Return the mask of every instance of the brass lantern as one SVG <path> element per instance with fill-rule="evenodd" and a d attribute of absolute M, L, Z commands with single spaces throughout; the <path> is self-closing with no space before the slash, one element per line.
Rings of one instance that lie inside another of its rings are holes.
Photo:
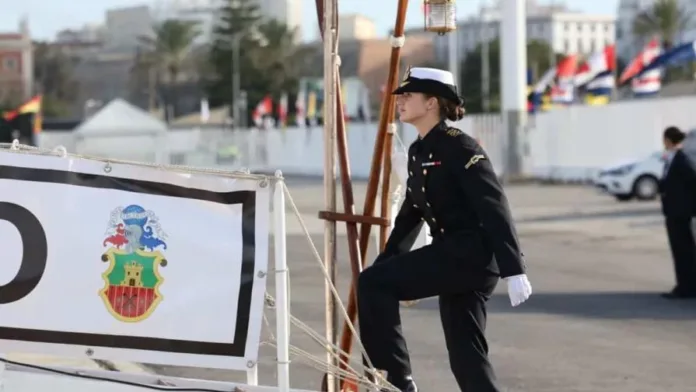
<path fill-rule="evenodd" d="M 456 13 L 455 0 L 424 0 L 424 8 L 425 30 L 428 31 L 443 35 L 452 31 L 456 30 Z"/>

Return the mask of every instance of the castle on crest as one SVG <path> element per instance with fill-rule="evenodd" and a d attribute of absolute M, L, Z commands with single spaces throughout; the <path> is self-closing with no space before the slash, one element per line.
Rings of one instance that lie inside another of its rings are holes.
<path fill-rule="evenodd" d="M 143 266 L 135 261 L 130 261 L 132 262 L 125 263 L 124 267 L 125 273 L 124 280 L 121 282 L 121 286 L 132 287 L 143 287 L 142 279 L 141 274 L 142 274 Z"/>

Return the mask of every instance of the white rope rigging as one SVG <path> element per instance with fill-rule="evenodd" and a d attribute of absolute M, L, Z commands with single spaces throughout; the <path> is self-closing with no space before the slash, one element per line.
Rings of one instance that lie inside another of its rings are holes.
<path fill-rule="evenodd" d="M 311 237 L 310 232 L 287 186 L 281 177 L 257 174 L 252 174 L 247 170 L 233 171 L 209 168 L 201 168 L 183 165 L 173 165 L 139 162 L 70 153 L 62 146 L 51 149 L 23 145 L 16 140 L 11 143 L 0 143 L 0 150 L 8 149 L 14 153 L 25 154 L 77 158 L 101 162 L 105 163 L 105 170 L 112 164 L 125 164 L 164 170 L 188 173 L 211 174 L 224 177 L 253 180 L 261 182 L 279 181 L 282 186 L 288 202 L 308 242 L 315 260 L 323 274 L 324 278 L 329 284 L 330 290 L 344 319 L 349 320 L 346 309 L 335 286 L 331 281 L 329 273 Z M 305 364 L 318 370 L 328 372 L 342 379 L 352 380 L 370 390 L 396 392 L 400 391 L 389 383 L 379 371 L 374 368 L 366 353 L 360 337 L 352 323 L 346 323 L 360 349 L 360 353 L 367 359 L 367 369 L 356 370 L 355 365 L 359 368 L 363 367 L 362 358 L 356 359 L 338 346 L 326 340 L 326 338 L 290 313 L 289 317 L 291 324 L 301 330 L 320 346 L 335 357 L 339 366 L 326 363 L 326 360 L 305 350 L 290 344 L 289 350 L 294 361 Z M 261 346 L 276 346 L 276 339 L 272 332 L 267 318 L 264 311 L 264 322 L 270 335 L 270 340 L 261 342 Z M 270 294 L 266 293 L 266 306 L 272 309 L 275 305 L 275 300 Z M 374 378 L 376 382 L 371 382 L 365 372 Z M 340 365 L 344 365 L 345 369 L 341 369 Z M 403 145 L 397 135 L 397 140 Z"/>
<path fill-rule="evenodd" d="M 408 147 L 405 145 L 398 132 L 394 132 L 393 135 L 403 152 L 406 153 L 408 152 Z"/>

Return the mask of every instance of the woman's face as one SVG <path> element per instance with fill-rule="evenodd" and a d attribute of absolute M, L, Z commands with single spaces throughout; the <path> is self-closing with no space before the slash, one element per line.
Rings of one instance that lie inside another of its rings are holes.
<path fill-rule="evenodd" d="M 406 123 L 412 123 L 423 117 L 431 110 L 435 108 L 435 98 L 427 98 L 423 93 L 413 93 L 407 92 L 397 96 L 396 103 L 400 121 Z"/>

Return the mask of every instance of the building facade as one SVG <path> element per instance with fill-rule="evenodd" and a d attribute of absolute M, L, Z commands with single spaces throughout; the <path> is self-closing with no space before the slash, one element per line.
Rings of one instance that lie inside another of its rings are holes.
<path fill-rule="evenodd" d="M 157 20 L 173 19 L 190 20 L 199 23 L 202 33 L 198 43 L 210 41 L 215 26 L 218 21 L 217 10 L 225 4 L 225 0 L 152 0 L 152 16 Z M 299 40 L 302 36 L 302 0 L 255 0 L 259 7 L 260 17 L 277 20 L 285 24 L 296 32 L 295 39 Z"/>
<path fill-rule="evenodd" d="M 152 36 L 155 22 L 149 6 L 136 6 L 132 7 L 125 7 L 106 10 L 105 19 L 106 46 L 111 49 L 122 48 L 126 50 L 137 47 L 140 43 L 143 36 Z"/>
<path fill-rule="evenodd" d="M 533 0 L 527 0 L 527 39 L 546 42 L 557 53 L 586 55 L 600 50 L 606 46 L 615 43 L 615 31 L 616 17 L 608 15 L 592 15 L 570 10 L 563 4 L 540 5 Z M 499 3 L 489 7 L 481 7 L 478 14 L 458 23 L 457 32 L 458 54 L 460 58 L 464 58 L 468 52 L 475 50 L 480 43 L 496 39 L 500 34 L 500 12 Z M 449 40 L 444 37 L 439 37 L 434 40 L 436 51 L 436 57 L 439 62 L 447 62 Z"/>
<path fill-rule="evenodd" d="M 0 32 L 0 104 L 4 104 L 9 103 L 16 104 L 26 100 L 34 93 L 33 60 L 33 47 L 27 19 L 20 23 L 18 31 L 14 32 Z"/>
<path fill-rule="evenodd" d="M 377 39 L 377 30 L 373 21 L 364 15 L 356 14 L 339 15 L 339 39 L 344 40 L 356 40 Z M 317 37 L 319 37 L 319 33 L 317 32 Z"/>
<path fill-rule="evenodd" d="M 257 0 L 262 17 L 279 21 L 287 25 L 288 28 L 295 31 L 295 41 L 298 42 L 301 40 L 303 32 L 303 20 L 302 16 L 303 4 L 303 0 Z"/>
<path fill-rule="evenodd" d="M 157 21 L 161 21 L 169 19 L 188 20 L 197 23 L 201 31 L 201 35 L 198 40 L 198 43 L 209 42 L 211 38 L 217 21 L 216 12 L 223 2 L 220 0 L 155 0 L 153 4 L 153 16 Z"/>

